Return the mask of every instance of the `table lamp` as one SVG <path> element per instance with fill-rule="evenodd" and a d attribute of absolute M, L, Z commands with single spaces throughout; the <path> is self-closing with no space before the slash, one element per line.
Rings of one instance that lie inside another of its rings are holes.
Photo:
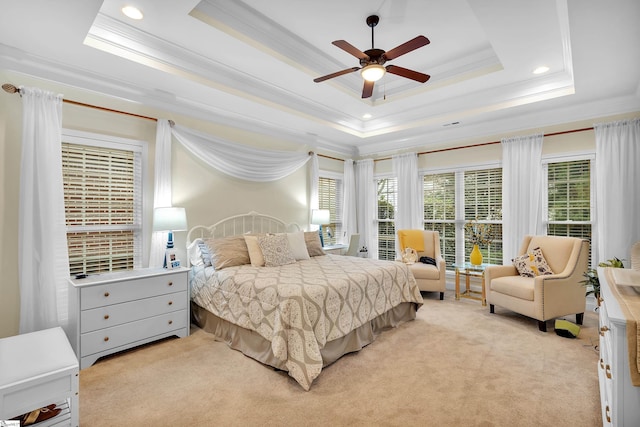
<path fill-rule="evenodd" d="M 329 224 L 330 222 L 330 211 L 327 209 L 312 209 L 311 224 L 315 225 L 319 225 L 319 233 L 322 247 L 324 247 L 324 244 L 322 230 L 322 225 Z"/>
<path fill-rule="evenodd" d="M 153 232 L 162 231 L 167 231 L 168 233 L 167 249 L 173 249 L 174 245 L 173 238 L 173 232 L 180 231 L 185 231 L 188 229 L 185 208 L 179 207 L 160 207 L 154 209 L 153 224 Z M 167 268 L 166 260 L 166 255 L 163 267 Z"/>

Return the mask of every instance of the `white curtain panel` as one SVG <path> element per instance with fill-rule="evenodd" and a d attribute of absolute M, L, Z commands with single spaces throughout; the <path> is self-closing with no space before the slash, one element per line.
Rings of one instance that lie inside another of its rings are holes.
<path fill-rule="evenodd" d="M 395 226 L 396 230 L 407 229 L 423 229 L 423 202 L 422 188 L 418 170 L 418 158 L 417 153 L 406 153 L 392 156 L 392 164 L 394 173 L 397 178 L 397 211 L 395 217 Z M 399 247 L 396 234 L 396 252 L 400 255 Z"/>
<path fill-rule="evenodd" d="M 66 232 L 61 150 L 62 96 L 38 89 L 21 87 L 23 110 L 22 149 L 20 181 L 19 222 L 19 256 L 20 320 L 19 330 L 21 334 L 58 326 L 68 328 L 68 280 L 70 276 Z"/>
<path fill-rule="evenodd" d="M 595 125 L 596 147 L 596 175 L 597 225 L 598 247 L 594 253 L 598 257 L 593 264 L 615 257 L 628 260 L 624 264 L 629 267 L 631 247 L 636 241 L 640 241 L 640 118 Z"/>
<path fill-rule="evenodd" d="M 311 223 L 311 217 L 313 209 L 319 209 L 319 165 L 317 155 L 314 153 L 311 160 L 312 164 L 310 174 L 310 184 L 309 203 L 308 222 Z M 319 230 L 319 225 L 310 224 L 310 231 Z"/>
<path fill-rule="evenodd" d="M 511 264 L 511 259 L 516 256 L 523 238 L 527 234 L 535 235 L 542 233 L 542 206 L 541 193 L 542 171 L 542 156 L 543 134 L 510 138 L 501 140 L 502 150 L 503 179 L 502 186 L 503 264 Z M 477 218 L 482 221 L 488 218 Z"/>
<path fill-rule="evenodd" d="M 231 142 L 178 125 L 174 125 L 171 132 L 181 144 L 196 157 L 212 167 L 234 177 L 249 181 L 266 182 L 278 180 L 287 176 L 299 169 L 312 157 L 306 152 L 302 152 L 271 150 L 265 150 L 255 147 Z"/>
<path fill-rule="evenodd" d="M 171 176 L 171 128 L 168 119 L 158 119 L 157 124 L 155 149 L 154 182 L 154 209 L 158 207 L 172 207 Z M 168 232 L 164 231 L 156 232 L 152 232 L 152 237 L 149 258 L 149 267 L 154 268 L 162 267 L 164 263 L 165 250 L 168 237 Z"/>
<path fill-rule="evenodd" d="M 377 216 L 377 200 L 376 187 L 373 176 L 374 163 L 372 159 L 366 159 L 364 160 L 358 160 L 355 165 L 356 188 L 357 198 L 357 220 L 360 237 L 360 246 L 366 246 L 368 250 L 368 258 L 378 259 L 378 237 L 376 220 Z"/>
<path fill-rule="evenodd" d="M 348 244 L 350 240 L 350 235 L 358 233 L 357 222 L 356 197 L 354 163 L 352 159 L 345 159 L 344 163 L 343 178 L 343 196 L 342 205 L 343 209 L 342 218 L 342 225 L 343 233 L 340 241 L 344 244 Z"/>

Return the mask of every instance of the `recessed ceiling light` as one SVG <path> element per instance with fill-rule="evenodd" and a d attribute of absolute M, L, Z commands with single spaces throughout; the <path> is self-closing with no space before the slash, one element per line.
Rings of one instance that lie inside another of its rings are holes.
<path fill-rule="evenodd" d="M 126 6 L 121 9 L 123 14 L 130 18 L 135 20 L 139 20 L 143 19 L 143 15 L 141 11 L 141 10 L 136 7 L 132 6 Z"/>
<path fill-rule="evenodd" d="M 549 72 L 549 67 L 545 66 L 539 66 L 541 67 L 537 67 L 533 72 L 535 74 L 542 74 L 547 72 L 548 70 Z"/>
<path fill-rule="evenodd" d="M 362 118 L 365 119 L 369 119 L 373 116 L 371 114 L 367 113 L 365 114 L 363 114 Z"/>

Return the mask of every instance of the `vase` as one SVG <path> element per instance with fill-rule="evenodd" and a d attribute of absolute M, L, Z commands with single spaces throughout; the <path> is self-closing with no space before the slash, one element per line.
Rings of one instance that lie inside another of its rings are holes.
<path fill-rule="evenodd" d="M 481 252 L 477 244 L 474 244 L 473 249 L 470 254 L 470 261 L 472 265 L 481 265 L 483 261 L 483 257 Z"/>

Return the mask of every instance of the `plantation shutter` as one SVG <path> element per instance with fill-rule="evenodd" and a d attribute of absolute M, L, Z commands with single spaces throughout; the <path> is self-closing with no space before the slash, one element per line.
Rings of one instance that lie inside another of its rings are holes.
<path fill-rule="evenodd" d="M 62 143 L 63 178 L 70 270 L 71 274 L 92 274 L 111 271 L 139 268 L 141 261 L 141 237 L 142 223 L 141 152 L 68 143 Z"/>
<path fill-rule="evenodd" d="M 489 223 L 492 227 L 493 241 L 485 248 L 480 248 L 483 254 L 485 263 L 502 264 L 502 168 L 497 168 L 465 171 L 464 176 L 464 220 L 468 221 L 476 219 L 482 223 Z M 471 245 L 465 245 L 465 260 L 467 259 L 472 248 Z"/>

